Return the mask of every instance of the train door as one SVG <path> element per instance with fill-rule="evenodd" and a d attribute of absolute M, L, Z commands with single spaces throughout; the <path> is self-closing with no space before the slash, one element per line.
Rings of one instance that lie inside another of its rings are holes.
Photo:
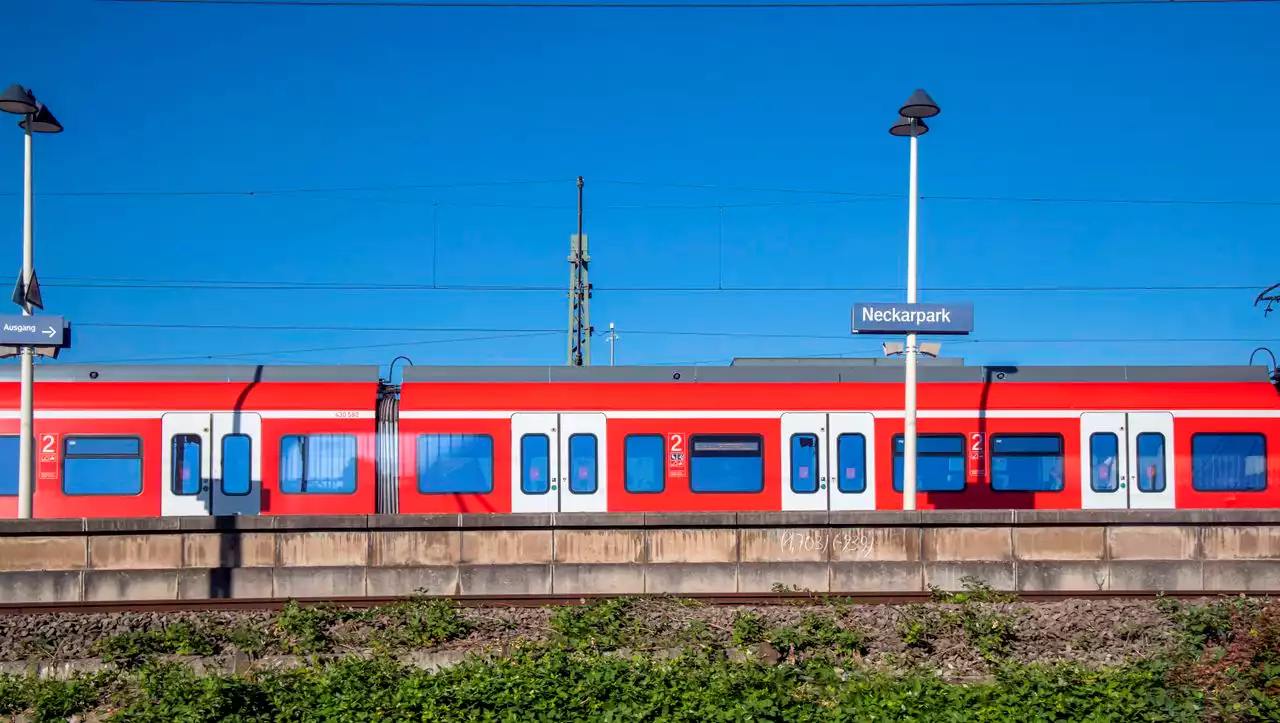
<path fill-rule="evenodd" d="M 604 415 L 597 413 L 521 413 L 512 416 L 512 512 L 563 512 L 606 511 L 606 424 Z"/>
<path fill-rule="evenodd" d="M 874 487 L 870 472 L 874 467 L 873 416 L 866 413 L 785 413 L 781 419 L 781 448 L 782 510 L 829 510 L 875 509 Z"/>
<path fill-rule="evenodd" d="M 234 515 L 256 515 L 261 513 L 262 486 L 261 463 L 261 417 L 255 413 L 232 412 L 213 414 L 213 432 L 211 448 L 212 514 L 219 516 Z"/>
<path fill-rule="evenodd" d="M 561 487 L 559 496 L 560 512 L 607 512 L 607 468 L 606 419 L 604 414 L 596 413 L 559 414 L 559 449 Z"/>
<path fill-rule="evenodd" d="M 1118 508 L 1158 509 L 1174 507 L 1173 483 L 1174 459 L 1172 448 L 1173 416 L 1164 412 L 1122 413 L 1084 413 L 1081 418 L 1082 440 L 1081 468 L 1082 492 L 1082 506 L 1087 509 Z"/>
<path fill-rule="evenodd" d="M 558 415 L 551 413 L 524 413 L 512 415 L 512 511 L 516 513 L 527 512 L 557 512 L 558 508 L 559 475 L 552 472 L 559 471 Z"/>
<path fill-rule="evenodd" d="M 162 514 L 166 516 L 190 516 L 259 514 L 261 510 L 261 487 L 260 456 L 261 416 L 251 413 L 166 413 L 162 418 L 163 447 L 162 454 Z"/>

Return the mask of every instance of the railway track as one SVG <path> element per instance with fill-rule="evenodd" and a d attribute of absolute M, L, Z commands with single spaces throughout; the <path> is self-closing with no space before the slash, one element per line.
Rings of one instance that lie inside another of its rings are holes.
<path fill-rule="evenodd" d="M 0 603 L 0 615 L 36 615 L 60 613 L 91 614 L 133 612 L 158 613 L 216 611 L 273 611 L 282 609 L 290 600 L 277 598 L 245 598 L 239 599 L 153 600 L 135 601 L 91 601 L 44 603 Z M 656 600 L 688 600 L 707 605 L 787 605 L 822 604 L 836 601 L 872 605 L 895 605 L 930 602 L 933 598 L 930 592 L 862 592 L 840 593 L 767 592 L 670 595 L 637 595 L 629 597 Z M 1133 599 L 1153 599 L 1159 596 L 1188 599 L 1248 596 L 1263 597 L 1280 594 L 1280 591 L 1226 591 L 1185 592 L 1107 591 L 1026 592 L 1017 594 L 1018 602 L 1058 602 L 1068 600 Z M 593 594 L 584 595 L 423 596 L 419 599 L 447 599 L 465 607 L 532 607 L 577 605 L 596 600 L 620 597 L 616 595 Z M 377 607 L 411 599 L 405 596 L 369 596 L 337 598 L 294 598 L 301 605 L 327 605 L 351 608 Z"/>

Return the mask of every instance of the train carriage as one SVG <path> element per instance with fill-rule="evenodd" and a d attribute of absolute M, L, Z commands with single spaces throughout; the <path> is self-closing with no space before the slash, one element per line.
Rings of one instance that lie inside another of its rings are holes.
<path fill-rule="evenodd" d="M 121 517 L 175 515 L 234 515 L 833 510 L 893 510 L 902 508 L 902 366 L 742 367 L 408 367 L 398 388 L 387 385 L 371 367 L 99 366 L 56 364 L 38 366 L 35 389 L 35 517 Z M 1267 508 L 1280 506 L 1272 439 L 1280 435 L 1280 395 L 1264 367 L 1012 367 L 922 366 L 919 376 L 917 507 L 925 509 Z M 0 516 L 16 517 L 19 384 L 15 367 L 0 375 Z"/>

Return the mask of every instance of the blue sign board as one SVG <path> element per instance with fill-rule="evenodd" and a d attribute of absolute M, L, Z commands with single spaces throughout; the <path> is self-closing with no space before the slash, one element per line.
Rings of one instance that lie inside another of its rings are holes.
<path fill-rule="evenodd" d="M 65 321 L 62 316 L 44 315 L 23 316 L 19 315 L 0 315 L 0 345 L 17 346 L 63 346 Z"/>
<path fill-rule="evenodd" d="M 906 334 L 911 333 L 945 335 L 968 335 L 973 330 L 973 305 L 968 303 L 930 304 L 918 304 L 879 302 L 859 302 L 853 306 L 852 333 L 857 334 Z"/>

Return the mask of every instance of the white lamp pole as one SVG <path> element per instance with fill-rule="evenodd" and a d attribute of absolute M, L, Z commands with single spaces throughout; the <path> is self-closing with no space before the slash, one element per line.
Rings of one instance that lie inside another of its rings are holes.
<path fill-rule="evenodd" d="M 929 131 L 922 119 L 939 114 L 939 109 L 925 91 L 917 90 L 899 111 L 899 120 L 889 129 L 892 135 L 910 137 L 909 203 L 908 217 L 907 304 L 917 304 L 917 258 L 918 138 Z M 916 510 L 917 486 L 917 358 L 919 350 L 916 333 L 909 333 L 905 341 L 905 391 L 903 485 L 903 510 Z"/>
<path fill-rule="evenodd" d="M 24 317 L 32 315 L 30 288 L 34 274 L 34 245 L 33 222 L 34 191 L 33 176 L 33 133 L 58 133 L 64 129 L 45 106 L 37 101 L 30 91 L 15 83 L 0 96 L 0 111 L 25 116 L 19 124 L 24 130 L 25 139 L 24 156 L 24 186 L 23 263 L 21 279 L 21 306 Z M 26 345 L 21 347 L 20 442 L 18 481 L 19 502 L 18 515 L 19 519 L 29 519 L 33 516 L 34 486 L 34 347 Z"/>

